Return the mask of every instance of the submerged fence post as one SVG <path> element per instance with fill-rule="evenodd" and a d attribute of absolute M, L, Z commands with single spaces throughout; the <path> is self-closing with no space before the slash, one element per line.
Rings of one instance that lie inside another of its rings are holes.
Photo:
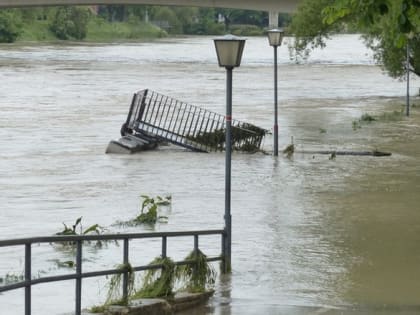
<path fill-rule="evenodd" d="M 82 240 L 78 240 L 77 242 L 76 263 L 76 297 L 75 314 L 77 315 L 81 315 L 81 304 L 82 284 Z"/>
<path fill-rule="evenodd" d="M 124 268 L 123 279 L 123 301 L 128 301 L 128 274 L 129 254 L 129 240 L 128 238 L 124 238 L 123 249 L 123 264 Z"/>
<path fill-rule="evenodd" d="M 198 252 L 199 248 L 199 237 L 196 233 L 196 235 L 194 235 L 194 252 Z"/>
<path fill-rule="evenodd" d="M 194 253 L 193 257 L 195 258 L 195 262 L 193 265 L 193 279 L 197 279 L 198 277 L 198 267 L 199 259 L 198 261 L 199 249 L 199 237 L 196 233 L 194 236 Z"/>
<path fill-rule="evenodd" d="M 162 258 L 166 258 L 167 256 L 167 238 L 168 237 L 164 236 L 162 238 Z"/>
<path fill-rule="evenodd" d="M 222 273 L 229 273 L 230 269 L 227 262 L 226 252 L 227 248 L 227 237 L 226 228 L 223 233 L 221 238 L 222 254 L 222 269 L 221 267 Z"/>
<path fill-rule="evenodd" d="M 31 315 L 31 243 L 27 243 L 26 245 L 25 243 L 25 283 L 26 281 L 25 290 L 25 315 Z"/>

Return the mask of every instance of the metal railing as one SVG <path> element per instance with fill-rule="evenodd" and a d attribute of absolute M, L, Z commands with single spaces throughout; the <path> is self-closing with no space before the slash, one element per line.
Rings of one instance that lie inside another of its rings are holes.
<path fill-rule="evenodd" d="M 13 283 L 0 286 L 0 293 L 23 288 L 25 289 L 25 315 L 31 315 L 31 289 L 33 285 L 44 283 L 68 280 L 75 280 L 75 315 L 81 315 L 82 287 L 82 279 L 103 276 L 118 274 L 123 274 L 122 291 L 123 300 L 127 300 L 128 296 L 129 269 L 111 269 L 88 272 L 82 272 L 82 250 L 84 242 L 95 241 L 123 241 L 123 255 L 122 259 L 124 267 L 129 265 L 129 240 L 141 239 L 161 238 L 161 254 L 162 258 L 167 258 L 167 238 L 192 236 L 194 239 L 194 249 L 196 252 L 199 248 L 199 236 L 208 235 L 221 235 L 221 246 L 222 252 L 219 256 L 207 257 L 207 262 L 216 261 L 223 261 L 224 254 L 225 230 L 203 230 L 201 231 L 165 232 L 143 233 L 117 234 L 93 235 L 67 236 L 56 236 L 25 238 L 20 239 L 0 240 L 0 247 L 24 246 L 25 250 L 24 276 L 23 281 Z M 62 275 L 41 277 L 33 279 L 31 271 L 32 267 L 32 245 L 44 243 L 64 243 L 69 241 L 76 246 L 76 268 L 75 273 Z M 142 271 L 163 268 L 163 265 L 154 265 L 132 266 L 131 271 Z M 175 265 L 194 265 L 194 261 L 184 261 L 175 261 Z"/>
<path fill-rule="evenodd" d="M 225 129 L 226 127 L 225 116 L 177 100 L 147 89 L 138 92 L 134 94 L 127 119 L 122 128 L 121 135 L 133 134 L 141 138 L 150 139 L 150 138 L 169 142 L 189 149 L 195 151 L 205 152 L 216 151 L 221 151 L 225 149 Z M 253 148 L 259 150 L 263 138 L 267 131 L 251 124 L 235 120 L 232 120 L 232 147 L 237 150 L 248 151 Z"/>

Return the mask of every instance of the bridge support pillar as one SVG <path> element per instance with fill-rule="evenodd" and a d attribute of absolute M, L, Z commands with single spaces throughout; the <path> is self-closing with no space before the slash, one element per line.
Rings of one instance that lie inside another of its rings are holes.
<path fill-rule="evenodd" d="M 278 24 L 279 12 L 277 11 L 269 11 L 269 29 L 278 28 L 279 25 Z"/>

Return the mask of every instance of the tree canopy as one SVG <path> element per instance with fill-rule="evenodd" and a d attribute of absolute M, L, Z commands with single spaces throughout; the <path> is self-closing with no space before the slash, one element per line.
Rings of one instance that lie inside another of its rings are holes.
<path fill-rule="evenodd" d="M 15 14 L 14 10 L 0 10 L 0 42 L 10 43 L 14 42 L 21 32 L 21 20 L 20 15 Z"/>
<path fill-rule="evenodd" d="M 58 8 L 55 15 L 51 25 L 51 30 L 58 38 L 63 40 L 72 39 L 80 40 L 86 38 L 87 28 L 87 24 L 89 20 L 89 11 L 85 8 L 82 7 L 68 6 Z"/>
<path fill-rule="evenodd" d="M 66 40 L 83 40 L 87 38 L 107 38 L 97 34 L 112 32 L 123 38 L 134 39 L 140 32 L 140 28 L 145 28 L 144 34 L 147 34 L 147 29 L 151 27 L 160 28 L 159 34 L 198 34 L 219 35 L 229 32 L 238 35 L 262 35 L 268 23 L 268 13 L 259 11 L 216 8 L 183 7 L 169 6 L 137 5 L 99 5 L 95 6 L 64 6 L 33 8 L 0 9 L 0 42 L 13 42 L 20 39 L 39 40 L 46 38 Z M 288 23 L 290 16 L 282 13 L 279 20 L 283 23 Z M 104 28 L 96 27 L 103 24 Z M 225 23 L 221 22 L 223 16 Z M 48 29 L 44 28 L 48 24 Z"/>
<path fill-rule="evenodd" d="M 313 48 L 325 46 L 325 41 L 330 35 L 339 31 L 355 30 L 362 33 L 367 46 L 373 50 L 376 61 L 381 64 L 391 77 L 401 77 L 406 70 L 406 50 L 407 44 L 409 51 L 410 71 L 420 76 L 420 0 L 371 0 L 367 1 L 349 0 L 304 0 L 293 18 L 291 25 L 291 31 L 295 34 L 296 38 L 293 48 L 296 55 L 306 57 Z"/>

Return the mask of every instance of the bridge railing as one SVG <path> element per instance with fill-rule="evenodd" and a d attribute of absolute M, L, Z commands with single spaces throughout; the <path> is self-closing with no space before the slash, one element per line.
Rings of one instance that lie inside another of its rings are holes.
<path fill-rule="evenodd" d="M 92 235 L 68 236 L 57 236 L 37 237 L 17 239 L 0 240 L 0 247 L 5 247 L 24 246 L 24 275 L 23 280 L 13 283 L 0 286 L 0 293 L 25 288 L 25 315 L 31 315 L 31 290 L 32 286 L 43 283 L 71 280 L 75 280 L 75 315 L 81 315 L 82 287 L 82 280 L 88 278 L 118 274 L 123 274 L 122 289 L 122 296 L 125 301 L 128 297 L 129 271 L 121 269 L 111 269 L 83 272 L 83 262 L 82 258 L 83 246 L 84 242 L 97 241 L 123 241 L 123 248 L 122 263 L 127 266 L 130 262 L 129 247 L 130 240 L 145 239 L 161 239 L 161 258 L 167 258 L 167 239 L 179 237 L 193 237 L 193 247 L 196 252 L 199 248 L 199 237 L 207 235 L 221 235 L 221 254 L 217 256 L 205 258 L 208 262 L 217 261 L 223 261 L 224 254 L 225 230 L 202 230 L 200 231 L 164 232 L 142 233 L 116 234 Z M 76 253 L 75 272 L 70 274 L 40 277 L 34 279 L 32 273 L 32 245 L 44 243 L 57 244 L 70 242 L 76 247 Z M 163 268 L 162 265 L 150 265 L 132 266 L 131 271 L 143 271 Z M 193 265 L 196 261 L 188 261 L 184 260 L 175 262 L 176 265 Z"/>

